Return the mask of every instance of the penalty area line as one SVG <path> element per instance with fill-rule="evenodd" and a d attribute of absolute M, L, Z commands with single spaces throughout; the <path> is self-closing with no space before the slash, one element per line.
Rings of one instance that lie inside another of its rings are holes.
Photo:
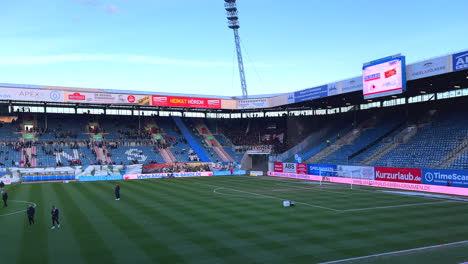
<path fill-rule="evenodd" d="M 371 207 L 365 208 L 350 209 L 340 210 L 343 212 L 363 211 L 370 210 L 381 209 L 394 208 L 407 207 L 423 205 L 434 204 L 450 203 L 455 201 L 439 201 L 435 202 L 427 202 L 423 203 L 405 204 L 398 205 L 384 206 Z"/>
<path fill-rule="evenodd" d="M 5 216 L 7 216 L 23 213 L 27 211 L 26 209 L 24 210 L 18 211 L 6 214 L 1 214 L 0 217 Z M 24 203 L 33 204 L 33 207 L 36 208 L 37 206 L 37 204 L 33 202 L 18 200 L 10 200 L 10 202 L 15 202 Z"/>
<path fill-rule="evenodd" d="M 331 261 L 318 263 L 321 264 L 328 264 L 339 263 L 349 261 L 360 260 L 369 258 L 393 255 L 411 252 L 425 250 L 429 249 L 438 248 L 456 245 L 464 244 L 468 243 L 468 239 L 463 241 L 455 242 L 444 244 L 416 248 L 404 250 L 396 251 L 389 252 L 376 254 L 358 257 Z"/>
<path fill-rule="evenodd" d="M 279 197 L 272 196 L 245 191 L 227 187 L 201 183 L 195 183 L 201 185 L 210 186 L 214 187 L 223 188 L 227 190 L 231 190 L 243 193 L 246 193 L 251 195 L 255 195 L 268 198 L 280 200 L 284 201 L 285 200 L 292 200 Z M 293 201 L 297 204 L 300 204 L 312 207 L 314 207 L 329 210 L 337 212 L 339 212 L 342 210 L 339 210 L 327 207 L 311 204 L 297 201 Z"/>

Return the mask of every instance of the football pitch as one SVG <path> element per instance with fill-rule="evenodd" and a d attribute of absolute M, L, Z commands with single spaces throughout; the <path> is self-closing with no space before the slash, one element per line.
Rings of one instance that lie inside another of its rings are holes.
<path fill-rule="evenodd" d="M 349 185 L 324 184 L 323 186 L 307 181 L 271 177 L 221 176 L 147 180 L 119 181 L 122 199 L 116 202 L 113 191 L 116 181 L 102 182 L 47 183 L 14 185 L 7 187 L 10 199 L 8 208 L 0 208 L 0 263 L 67 263 L 246 263 L 462 263 L 468 260 L 468 201 L 392 192 L 388 190 L 358 187 L 351 189 Z M 51 230 L 50 210 L 53 204 L 60 209 L 61 229 Z M 25 211 L 28 202 L 36 204 L 36 225 L 29 227 Z M 283 200 L 294 200 L 297 206 L 285 208 L 281 205 Z"/>

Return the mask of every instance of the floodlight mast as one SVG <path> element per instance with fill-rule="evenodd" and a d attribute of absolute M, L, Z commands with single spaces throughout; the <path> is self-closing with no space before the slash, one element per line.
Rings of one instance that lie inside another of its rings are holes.
<path fill-rule="evenodd" d="M 240 26 L 238 19 L 238 13 L 236 4 L 236 0 L 225 0 L 225 8 L 227 12 L 228 27 L 233 30 L 234 34 L 236 49 L 238 64 L 239 71 L 243 97 L 245 98 L 248 96 L 246 80 L 245 75 L 242 55 L 241 50 L 240 39 L 238 30 Z"/>

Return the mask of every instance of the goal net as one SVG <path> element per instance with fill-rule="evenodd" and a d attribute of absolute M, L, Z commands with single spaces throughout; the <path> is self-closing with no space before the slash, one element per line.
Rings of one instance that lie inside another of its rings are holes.
<path fill-rule="evenodd" d="M 358 179 L 362 178 L 360 171 L 361 170 L 324 170 L 320 169 L 319 172 L 319 176 L 321 176 L 320 182 L 320 186 L 326 185 L 329 184 L 340 185 L 344 186 L 349 185 L 349 188 L 353 189 L 353 183 L 352 179 Z M 351 180 L 349 184 L 339 183 L 332 183 L 331 178 L 331 177 L 335 177 L 350 178 Z"/>

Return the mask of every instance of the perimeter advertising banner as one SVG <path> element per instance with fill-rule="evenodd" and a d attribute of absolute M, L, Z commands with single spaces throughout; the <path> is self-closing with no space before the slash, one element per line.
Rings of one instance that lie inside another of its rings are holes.
<path fill-rule="evenodd" d="M 306 173 L 310 175 L 327 176 L 337 176 L 337 165 L 319 164 L 308 164 L 307 166 L 308 168 L 308 172 Z"/>
<path fill-rule="evenodd" d="M 342 165 L 338 165 L 337 168 L 338 171 L 337 174 L 338 177 L 343 177 L 354 178 L 363 179 L 374 180 L 375 176 L 374 167 L 366 166 L 354 166 Z"/>
<path fill-rule="evenodd" d="M 299 163 L 287 163 L 275 162 L 274 165 L 274 171 L 277 172 L 293 173 L 302 174 L 307 174 L 307 164 Z"/>
<path fill-rule="evenodd" d="M 52 90 L 34 89 L 14 88 L 10 88 L 0 87 L 0 100 L 9 100 L 28 101 L 32 101 L 55 102 L 64 102 L 64 93 L 61 91 Z"/>
<path fill-rule="evenodd" d="M 455 54 L 452 55 L 453 65 L 453 71 L 458 71 L 468 69 L 468 51 L 464 51 L 466 52 L 463 52 Z"/>
<path fill-rule="evenodd" d="M 437 169 L 422 169 L 422 184 L 437 185 L 446 186 L 461 187 L 468 188 L 468 170 L 459 170 Z"/>
<path fill-rule="evenodd" d="M 316 99 L 326 97 L 328 96 L 328 85 L 324 85 L 316 87 L 315 87 L 299 91 L 293 93 L 293 99 L 294 103 Z"/>
<path fill-rule="evenodd" d="M 165 96 L 161 96 L 153 95 L 151 98 L 151 105 L 156 106 L 180 107 L 199 108 L 221 109 L 221 99 L 198 98 L 186 97 Z"/>
<path fill-rule="evenodd" d="M 268 98 L 260 98 L 256 99 L 246 99 L 238 100 L 237 103 L 237 108 L 240 109 L 251 109 L 262 108 L 266 108 L 270 107 L 269 100 Z"/>
<path fill-rule="evenodd" d="M 283 172 L 288 173 L 294 173 L 298 172 L 296 170 L 296 163 L 283 163 Z"/>
<path fill-rule="evenodd" d="M 279 162 L 275 162 L 274 165 L 274 171 L 277 172 L 283 172 L 283 163 Z"/>
<path fill-rule="evenodd" d="M 342 81 L 341 82 L 341 89 L 342 93 L 346 93 L 358 91 L 362 91 L 363 87 L 363 82 L 362 77 L 357 77 L 349 79 Z"/>
<path fill-rule="evenodd" d="M 436 75 L 443 74 L 449 72 L 450 64 L 450 56 L 444 56 L 442 57 L 435 58 L 427 60 L 413 64 L 407 66 L 407 80 L 411 80 L 428 77 Z"/>
<path fill-rule="evenodd" d="M 448 194 L 468 196 L 468 188 L 452 187 L 421 184 L 402 183 L 398 182 L 386 181 L 371 180 L 363 179 L 354 179 L 338 177 L 329 177 L 328 181 L 333 183 L 337 183 L 359 185 L 375 187 L 384 188 L 401 189 L 406 190 L 427 192 Z M 323 177 L 317 176 L 288 173 L 272 172 L 268 171 L 268 175 L 271 176 L 282 177 L 320 181 Z"/>
<path fill-rule="evenodd" d="M 148 96 L 140 95 L 124 94 L 102 93 L 80 92 L 65 92 L 65 102 L 85 103 L 108 104 L 132 104 L 149 105 L 150 101 Z"/>
<path fill-rule="evenodd" d="M 421 169 L 407 168 L 400 168 L 380 167 L 375 167 L 375 180 L 379 181 L 383 181 L 398 182 L 404 183 L 421 184 L 423 179 L 421 177 L 422 173 Z"/>

